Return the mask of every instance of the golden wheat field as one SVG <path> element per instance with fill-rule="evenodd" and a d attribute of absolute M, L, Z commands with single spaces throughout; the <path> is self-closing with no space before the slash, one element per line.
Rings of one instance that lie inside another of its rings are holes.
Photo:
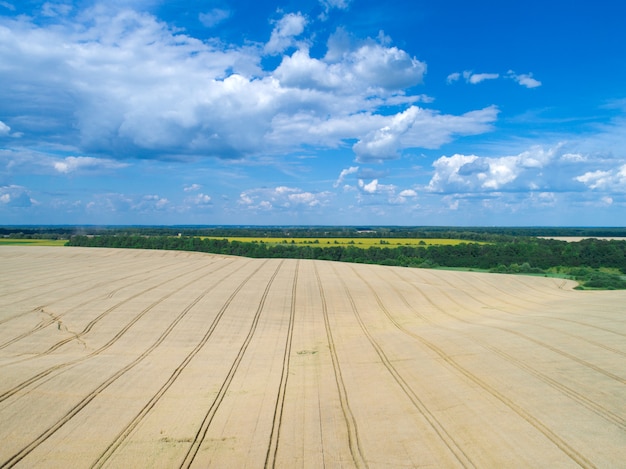
<path fill-rule="evenodd" d="M 180 468 L 184 467 L 249 468 L 397 468 L 626 467 L 626 292 L 575 291 L 571 282 L 557 279 L 363 265 L 304 260 L 252 259 L 184 252 L 26 246 L 1 246 L 0 261 L 0 467 L 49 468 Z"/>

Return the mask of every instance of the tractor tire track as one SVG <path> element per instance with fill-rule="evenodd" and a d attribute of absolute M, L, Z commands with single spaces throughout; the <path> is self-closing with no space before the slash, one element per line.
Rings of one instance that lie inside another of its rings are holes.
<path fill-rule="evenodd" d="M 468 288 L 463 289 L 466 295 L 478 303 L 490 308 L 495 309 L 515 318 L 505 319 L 501 317 L 495 317 L 484 313 L 482 316 L 492 319 L 497 319 L 504 322 L 511 322 L 525 325 L 529 325 L 526 315 L 502 310 L 495 306 L 486 303 L 468 292 L 470 285 L 464 280 Z M 626 352 L 620 350 L 575 334 L 570 333 L 557 328 L 552 327 L 542 324 L 542 329 L 555 331 L 559 334 L 574 338 L 581 341 L 606 350 L 619 355 L 626 356 Z M 561 322 L 569 322 L 615 334 L 626 337 L 626 334 L 622 334 L 608 329 L 599 327 L 589 324 L 564 318 L 559 318 L 550 316 L 533 314 L 533 318 L 538 317 Z M 545 304 L 529 301 L 525 301 L 540 307 L 545 307 Z M 501 302 L 510 306 L 514 306 L 514 303 L 501 299 Z M 440 280 L 453 287 L 452 283 L 436 275 Z M 475 289 L 486 295 L 486 291 L 475 288 Z M 521 299 L 522 297 L 507 295 L 510 297 Z M 486 284 L 486 280 L 480 279 L 481 283 Z M 528 287 L 531 288 L 536 291 L 534 287 Z"/>
<path fill-rule="evenodd" d="M 585 407 L 600 417 L 626 431 L 626 419 L 599 404 L 553 378 L 533 368 L 523 361 L 484 341 L 461 334 L 452 328 L 443 325 L 431 320 L 418 312 L 409 302 L 406 298 L 391 282 L 389 286 L 394 293 L 404 304 L 407 308 L 423 321 L 434 327 L 438 327 L 457 334 L 462 337 L 470 340 L 483 348 L 492 352 L 499 356 L 506 361 L 530 374 L 554 389 Z M 449 314 L 442 308 L 432 302 L 429 297 L 422 292 L 418 287 L 409 283 L 396 272 L 394 272 L 398 278 L 414 287 L 430 305 L 442 314 L 455 318 L 460 322 L 474 326 L 475 324 Z M 406 331 L 409 335 L 413 336 L 413 333 Z"/>
<path fill-rule="evenodd" d="M 268 295 L 274 280 L 285 261 L 281 260 L 275 271 L 270 278 L 259 303 L 249 330 L 247 335 L 219 390 L 217 395 L 204 417 L 199 429 L 196 433 L 180 466 L 182 468 L 189 468 L 193 462 L 205 438 L 212 421 L 226 394 L 250 343 L 254 335 Z M 222 314 L 224 313 L 238 292 L 238 289 L 229 299 L 220 312 Z"/>
<path fill-rule="evenodd" d="M 108 378 L 82 399 L 58 421 L 43 432 L 26 446 L 6 461 L 0 464 L 2 468 L 9 468 L 14 466 L 21 461 L 40 445 L 48 439 L 82 410 L 102 392 L 122 376 L 140 363 L 146 358 L 162 343 L 176 326 L 198 302 L 202 300 L 217 285 L 213 285 L 204 291 L 189 304 L 168 326 L 155 342 L 131 362 L 126 365 Z M 167 295 L 169 298 L 173 293 Z"/>
<path fill-rule="evenodd" d="M 74 292 L 54 300 L 54 303 L 64 301 L 75 296 L 84 294 L 84 293 L 94 289 L 99 288 L 107 284 L 122 281 L 135 276 L 144 275 L 143 280 L 148 280 L 155 277 L 153 276 L 146 278 L 146 272 L 141 272 L 130 275 L 114 280 L 113 282 L 107 281 L 97 283 L 84 290 L 79 290 L 79 293 Z M 22 312 L 4 319 L 0 320 L 0 325 L 23 316 L 34 313 L 38 313 L 50 306 L 48 305 L 40 305 L 28 311 Z M 149 271 L 148 274 L 168 269 L 170 265 Z M 83 283 L 88 283 L 92 280 L 88 279 L 78 284 L 73 284 L 73 288 L 76 289 Z M 31 298 L 50 294 L 50 292 L 44 292 L 33 295 Z M 61 287 L 52 291 L 67 290 L 67 287 Z M 106 272 L 110 270 L 110 267 L 108 267 L 98 272 Z M 2 307 L 21 302 L 22 300 L 4 305 Z M 123 288 L 125 286 L 115 289 L 113 293 Z M 57 278 L 52 284 L 60 282 Z M 84 275 L 75 277 L 84 279 Z M 118 265 L 115 267 L 117 268 L 124 267 Z M 132 265 L 132 261 L 127 264 Z M 32 291 L 30 289 L 23 291 Z M 108 293 L 111 295 L 112 291 Z M 14 292 L 8 294 L 14 294 Z"/>
<path fill-rule="evenodd" d="M 368 465 L 363 453 L 358 434 L 358 427 L 353 413 L 349 404 L 346 388 L 343 379 L 330 324 L 326 299 L 316 262 L 314 264 L 314 270 L 322 305 L 322 310 L 326 332 L 328 344 L 333 366 L 333 370 L 340 400 L 340 404 L 347 430 L 349 447 L 352 458 L 354 463 L 357 468 L 367 468 Z"/>
<path fill-rule="evenodd" d="M 196 272 L 205 268 L 207 266 L 200 266 L 200 267 L 191 271 L 187 270 L 183 273 L 151 287 L 127 298 L 113 306 L 109 308 L 93 319 L 84 327 L 82 331 L 77 333 L 73 336 L 60 341 L 41 354 L 43 355 L 50 354 L 64 345 L 74 340 L 80 340 L 87 334 L 102 320 L 112 312 L 130 301 L 147 293 L 188 275 Z M 144 315 L 147 311 L 144 310 L 123 328 L 114 338 L 116 340 Z M 177 292 L 174 290 L 171 294 L 163 298 L 159 303 L 173 294 Z M 196 281 L 203 277 L 199 277 Z"/>
<path fill-rule="evenodd" d="M 39 276 L 54 278 L 54 280 L 41 284 L 15 291 L 15 290 L 3 293 L 0 297 L 18 295 L 22 293 L 26 293 L 36 291 L 36 293 L 29 298 L 35 298 L 41 296 L 48 295 L 52 292 L 60 290 L 66 290 L 65 286 L 42 292 L 41 289 L 46 286 L 62 283 L 64 285 L 71 284 L 76 287 L 84 283 L 88 283 L 94 279 L 92 278 L 98 278 L 101 273 L 107 272 L 112 268 L 108 266 L 101 268 L 96 271 L 90 271 L 90 277 L 86 279 L 84 274 L 82 275 L 79 274 L 66 277 L 62 279 L 58 278 L 58 265 L 52 269 L 50 274 L 43 274 L 39 272 Z M 122 268 L 133 265 L 133 261 L 131 260 L 121 265 L 117 264 L 115 268 Z M 23 300 L 21 300 L 3 304 L 2 307 L 9 306 L 13 304 L 18 303 Z M 100 282 L 94 286 L 106 284 L 108 282 Z M 78 283 L 72 282 L 77 279 L 81 279 L 82 281 Z M 60 299 L 62 300 L 74 295 L 70 295 Z M 158 270 L 162 270 L 161 266 Z"/>
<path fill-rule="evenodd" d="M 35 327 L 23 333 L 4 343 L 0 344 L 0 350 L 27 337 L 55 323 L 60 325 L 62 317 L 74 311 L 84 307 L 90 303 L 103 298 L 110 298 L 116 293 L 125 288 L 128 288 L 139 283 L 147 281 L 154 277 L 154 275 L 150 277 L 143 277 L 135 282 L 122 285 L 106 294 L 93 297 L 79 304 L 72 307 L 61 314 L 55 315 L 47 311 L 47 305 L 41 306 L 31 311 L 26 312 L 16 316 L 12 316 L 11 320 L 33 312 L 48 314 L 49 319 L 43 320 Z M 102 282 L 78 293 L 81 295 L 90 290 L 95 289 L 112 282 Z M 116 283 L 134 277 L 146 275 L 140 272 L 115 280 Z M 77 295 L 74 293 L 63 298 L 56 300 L 58 302 Z M 71 340 L 78 337 L 73 337 L 65 340 Z M 160 271 L 165 269 L 156 269 Z M 116 307 L 122 304 L 118 303 Z"/>
<path fill-rule="evenodd" d="M 276 457 L 280 438 L 280 434 L 289 372 L 295 318 L 296 300 L 296 296 L 300 259 L 296 264 L 291 294 L 291 301 L 289 322 L 285 347 L 282 363 L 282 372 L 274 411 L 274 415 L 268 448 L 264 465 L 265 468 L 274 468 L 276 464 Z"/>
<path fill-rule="evenodd" d="M 581 365 L 597 372 L 622 384 L 626 384 L 626 379 L 591 363 L 574 355 L 523 333 L 505 327 L 493 325 L 488 325 L 485 327 L 492 327 L 517 336 L 542 347 L 571 360 Z M 478 303 L 491 308 L 497 309 L 468 293 L 464 290 L 465 294 Z M 441 294 L 457 305 L 463 307 L 460 303 L 442 290 Z M 498 309 L 502 313 L 515 316 L 524 316 Z M 502 320 L 502 318 L 496 318 L 483 313 L 482 317 Z M 448 281 L 442 279 L 443 282 L 454 288 L 457 288 Z M 448 313 L 451 316 L 458 320 L 462 319 Z M 589 342 L 586 338 L 585 341 Z"/>
<path fill-rule="evenodd" d="M 192 360 L 202 349 L 211 337 L 227 309 L 230 305 L 237 294 L 260 269 L 264 266 L 266 262 L 260 265 L 239 284 L 218 312 L 204 335 L 194 348 L 177 367 L 167 380 L 142 408 L 137 414 L 114 439 L 104 451 L 91 466 L 93 468 L 99 468 L 103 466 L 130 435 L 134 430 L 156 405 L 178 378 Z M 238 271 L 233 271 L 222 277 L 219 281 L 204 292 L 203 297 L 217 287 L 228 278 Z M 186 308 L 181 315 L 185 315 L 195 304 L 195 303 Z"/>
<path fill-rule="evenodd" d="M 368 283 L 355 270 L 355 274 L 368 285 L 374 295 L 379 306 L 387 317 L 398 330 L 416 339 L 439 356 L 442 360 L 459 373 L 477 385 L 484 391 L 494 397 L 508 407 L 541 433 L 564 453 L 580 466 L 586 468 L 594 468 L 596 467 L 592 462 L 562 439 L 545 424 L 501 392 L 472 373 L 462 366 L 442 349 L 423 337 L 408 330 L 395 320 L 383 304 L 378 295 Z"/>
<path fill-rule="evenodd" d="M 489 293 L 491 289 L 500 292 L 499 301 L 509 307 L 515 308 L 520 304 L 527 304 L 539 307 L 545 307 L 544 303 L 531 300 L 528 294 L 524 295 L 517 294 L 512 296 L 511 292 L 501 289 L 495 284 L 489 283 L 482 277 L 477 276 L 472 279 L 476 281 L 471 285 L 471 289 L 475 290 L 487 296 L 494 296 Z M 498 307 L 486 304 L 468 293 L 469 289 L 464 289 L 466 294 L 477 301 L 481 302 L 487 306 L 500 310 Z M 451 286 L 455 286 L 448 280 L 446 280 L 436 273 L 433 272 L 433 275 L 440 280 Z M 609 332 L 615 332 L 585 323 L 579 322 L 579 324 Z M 524 317 L 524 315 L 510 311 L 503 311 L 510 315 Z M 457 280 L 462 280 L 466 285 L 470 286 L 468 280 L 463 277 L 458 277 Z M 568 321 L 567 319 L 554 317 L 549 318 L 556 321 Z M 478 283 L 486 286 L 487 290 L 478 288 Z M 508 301 L 504 298 L 513 298 L 519 302 Z M 604 317 L 587 315 L 590 317 L 594 317 L 598 319 L 605 319 Z M 536 291 L 542 292 L 535 287 L 529 287 Z M 626 337 L 626 334 L 616 333 L 618 335 Z M 571 298 L 571 296 L 562 294 L 563 297 Z M 537 316 L 540 317 L 547 317 L 545 316 Z"/>
<path fill-rule="evenodd" d="M 382 348 L 369 331 L 359 313 L 354 299 L 342 277 L 338 275 L 339 278 L 352 309 L 361 329 L 376 352 L 382 363 L 397 383 L 414 406 L 428 423 L 461 466 L 465 468 L 474 468 L 477 467 L 441 423 L 422 401 L 402 376 L 393 365 Z M 369 283 L 352 267 L 351 267 L 356 277 L 360 279 L 368 288 L 375 298 L 379 307 L 396 326 L 400 328 L 398 324 L 390 317 L 389 313 L 383 304 L 378 295 Z"/>
<path fill-rule="evenodd" d="M 78 364 L 91 358 L 98 355 L 112 346 L 120 338 L 137 322 L 150 311 L 164 301 L 178 292 L 174 290 L 160 298 L 145 308 L 112 337 L 107 343 L 85 356 L 66 362 L 55 365 L 32 376 L 28 379 L 8 390 L 0 394 L 0 402 L 4 401 L 42 379 L 53 373 Z M 155 289 L 171 281 L 171 278 L 155 286 L 149 288 L 123 301 L 115 306 L 117 307 L 147 292 Z M 192 283 L 201 280 L 205 275 L 201 275 L 191 282 Z M 50 353 L 51 349 L 39 355 L 43 356 Z M 213 271 L 214 273 L 229 264 L 226 264 Z M 114 306 L 106 311 L 108 315 L 114 308 Z M 207 266 L 204 266 L 192 271 L 195 272 L 202 269 Z M 184 276 L 186 274 L 181 274 L 177 278 Z"/>

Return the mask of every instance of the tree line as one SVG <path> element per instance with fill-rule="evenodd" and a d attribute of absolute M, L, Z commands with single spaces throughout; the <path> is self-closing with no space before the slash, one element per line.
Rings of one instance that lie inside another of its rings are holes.
<path fill-rule="evenodd" d="M 413 267 L 453 267 L 509 273 L 533 273 L 560 272 L 571 275 L 585 282 L 608 283 L 611 288 L 626 288 L 626 283 L 619 273 L 626 274 L 626 241 L 587 239 L 577 242 L 568 242 L 550 239 L 532 238 L 517 238 L 512 241 L 481 244 L 470 242 L 453 245 L 378 247 L 363 248 L 353 245 L 342 245 L 323 247 L 315 245 L 274 244 L 259 242 L 245 242 L 184 236 L 106 235 L 92 236 L 72 236 L 66 245 L 75 246 L 181 250 L 259 258 L 286 258 L 313 259 Z M 600 272 L 600 268 L 613 269 L 613 273 Z"/>
<path fill-rule="evenodd" d="M 162 226 L 130 225 L 119 226 L 111 225 L 105 226 L 85 225 L 44 225 L 42 226 L 0 226 L 0 236 L 16 238 L 68 238 L 75 235 L 121 235 L 176 236 L 180 234 L 186 237 L 198 236 L 225 237 L 258 237 L 331 238 L 435 238 L 461 239 L 468 241 L 503 242 L 512 242 L 520 238 L 573 236 L 580 237 L 626 237 L 626 228 L 614 227 L 476 227 L 416 226 L 411 227 L 403 226 L 244 226 L 194 225 Z"/>

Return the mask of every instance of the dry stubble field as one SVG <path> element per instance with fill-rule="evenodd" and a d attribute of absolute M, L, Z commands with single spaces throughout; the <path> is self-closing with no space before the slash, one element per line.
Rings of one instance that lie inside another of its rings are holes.
<path fill-rule="evenodd" d="M 49 247 L 2 246 L 0 252 L 0 467 L 329 467 L 625 467 L 626 454 L 626 292 L 578 292 L 571 283 L 555 279 L 333 263 L 324 261 L 264 260 L 181 252 Z"/>

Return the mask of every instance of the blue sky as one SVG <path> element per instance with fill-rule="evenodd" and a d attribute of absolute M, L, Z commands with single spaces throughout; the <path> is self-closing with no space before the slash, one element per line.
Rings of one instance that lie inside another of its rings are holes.
<path fill-rule="evenodd" d="M 0 0 L 0 224 L 187 224 L 624 226 L 626 205 L 626 2 L 610 0 L 442 1 L 355 0 L 215 1 L 129 0 L 44 2 L 32 0 Z"/>

